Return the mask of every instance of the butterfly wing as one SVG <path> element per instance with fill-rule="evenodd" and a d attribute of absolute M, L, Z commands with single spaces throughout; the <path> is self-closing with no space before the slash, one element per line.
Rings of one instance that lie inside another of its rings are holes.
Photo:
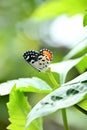
<path fill-rule="evenodd" d="M 30 50 L 32 51 L 29 51 L 25 52 L 23 56 L 27 63 L 28 63 L 33 67 L 39 71 L 45 71 L 48 67 L 52 58 L 52 54 L 49 50 L 45 49 L 41 50 L 40 51 L 40 52 Z"/>
<path fill-rule="evenodd" d="M 50 60 L 46 58 L 48 57 L 41 55 L 38 57 L 38 70 L 41 71 L 45 71 L 48 67 L 50 63 Z"/>

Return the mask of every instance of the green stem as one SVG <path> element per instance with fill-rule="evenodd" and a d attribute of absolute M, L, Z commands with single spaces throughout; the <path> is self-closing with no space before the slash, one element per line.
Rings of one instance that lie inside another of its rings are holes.
<path fill-rule="evenodd" d="M 65 129 L 65 130 L 69 130 L 67 118 L 66 111 L 66 109 L 62 109 L 62 113 L 63 121 Z"/>
<path fill-rule="evenodd" d="M 51 71 L 50 72 L 50 68 L 49 67 L 47 71 L 46 71 L 49 77 L 49 78 L 51 81 L 53 85 L 53 89 L 55 89 L 59 87 L 59 85 L 55 79 Z"/>
<path fill-rule="evenodd" d="M 55 89 L 59 87 L 59 85 L 55 79 L 49 67 L 47 71 L 46 71 L 54 87 L 52 88 Z M 63 110 L 62 108 L 62 116 L 65 129 L 65 130 L 69 130 L 67 118 L 66 111 L 65 107 Z M 61 82 L 62 83 L 65 81 L 62 79 Z"/>
<path fill-rule="evenodd" d="M 66 109 L 65 108 L 61 110 L 62 114 L 63 121 L 65 129 L 65 130 L 69 130 L 69 128 L 67 118 Z M 65 75 L 60 75 L 60 81 L 62 85 L 65 81 L 65 77 L 64 79 Z"/>

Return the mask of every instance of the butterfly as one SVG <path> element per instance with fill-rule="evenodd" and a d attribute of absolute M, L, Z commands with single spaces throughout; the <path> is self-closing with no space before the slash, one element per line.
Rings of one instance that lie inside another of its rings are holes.
<path fill-rule="evenodd" d="M 31 66 L 39 71 L 46 71 L 46 70 L 48 67 L 53 58 L 53 55 L 51 51 L 47 49 L 41 49 L 38 53 L 38 51 L 31 50 L 27 51 L 23 54 L 23 56 L 27 63 L 29 63 Z"/>

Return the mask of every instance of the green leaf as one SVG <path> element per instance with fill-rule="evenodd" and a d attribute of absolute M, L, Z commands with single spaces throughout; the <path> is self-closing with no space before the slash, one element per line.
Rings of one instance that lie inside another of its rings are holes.
<path fill-rule="evenodd" d="M 87 82 L 87 72 L 84 73 L 80 75 L 74 79 L 66 83 L 65 84 L 65 85 L 72 84 L 80 82 L 83 83 Z"/>
<path fill-rule="evenodd" d="M 27 123 L 26 124 L 26 128 L 28 127 L 31 122 L 35 119 L 39 117 L 45 116 L 54 112 L 60 109 L 66 108 L 74 105 L 75 104 L 76 104 L 84 99 L 84 97 L 87 93 L 87 72 L 83 73 L 83 74 L 79 76 L 75 79 L 65 84 L 64 84 L 59 88 L 54 91 L 48 95 L 37 104 L 36 105 L 31 111 L 28 115 Z"/>
<path fill-rule="evenodd" d="M 76 65 L 76 67 L 80 73 L 86 72 L 84 71 L 87 70 L 87 54 L 85 55 L 84 56 L 80 62 Z"/>
<path fill-rule="evenodd" d="M 53 91 L 52 90 L 48 84 L 44 81 L 38 78 L 32 77 L 34 78 L 21 78 L 17 80 L 13 80 L 0 84 L 0 95 L 5 95 L 9 94 L 13 86 L 16 84 L 17 89 L 18 89 L 24 92 L 31 92 L 46 93 Z"/>
<path fill-rule="evenodd" d="M 57 72 L 60 76 L 60 83 L 64 83 L 66 78 L 67 74 L 71 68 L 72 69 L 75 65 L 79 71 L 80 72 L 82 72 L 87 69 L 87 56 L 85 53 L 85 55 L 79 58 L 70 60 L 64 61 L 57 63 L 51 64 L 50 67 L 52 72 Z"/>
<path fill-rule="evenodd" d="M 80 108 L 80 109 L 84 114 L 85 112 L 83 111 L 86 111 L 86 115 L 87 113 L 87 93 L 84 97 L 84 100 L 77 104 Z"/>
<path fill-rule="evenodd" d="M 83 25 L 86 26 L 87 26 L 87 13 L 86 13 L 83 20 Z"/>
<path fill-rule="evenodd" d="M 87 111 L 87 99 L 83 101 L 79 103 L 78 102 L 78 106 L 80 106 L 83 110 Z"/>
<path fill-rule="evenodd" d="M 80 14 L 84 13 L 84 11 L 87 7 L 87 1 L 85 0 L 82 1 L 82 0 L 77 1 L 73 0 L 60 0 L 56 1 L 58 0 L 55 0 L 47 2 L 46 3 L 36 9 L 32 15 L 32 17 L 33 17 L 39 20 L 51 18 L 57 16 L 61 14 L 65 14 L 72 15 L 77 14 L 80 13 L 78 14 L 82 13 Z"/>
<path fill-rule="evenodd" d="M 74 48 L 64 57 L 65 60 L 69 59 L 77 55 L 78 54 L 82 53 L 80 52 L 87 53 L 87 38 L 84 39 L 76 44 Z"/>
<path fill-rule="evenodd" d="M 24 95 L 23 93 L 16 89 L 16 87 L 14 87 L 11 92 L 9 99 L 9 103 L 7 105 L 10 118 L 9 119 L 11 123 L 8 127 L 9 130 L 24 130 L 26 121 L 26 118 L 28 113 L 31 109 L 30 105 L 28 103 L 27 99 Z M 27 130 L 42 130 L 42 123 L 41 119 L 38 119 L 33 122 L 31 124 L 28 128 Z"/>
<path fill-rule="evenodd" d="M 64 61 L 62 62 L 51 64 L 50 67 L 52 72 L 57 72 L 60 76 L 60 83 L 62 83 L 63 82 L 64 84 L 66 76 L 70 69 L 76 65 L 76 64 L 80 62 L 82 58 L 76 58 L 78 59 Z"/>

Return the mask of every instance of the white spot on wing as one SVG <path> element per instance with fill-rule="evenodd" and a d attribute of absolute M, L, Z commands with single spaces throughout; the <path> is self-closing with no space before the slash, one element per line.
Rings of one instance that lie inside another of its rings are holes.
<path fill-rule="evenodd" d="M 27 56 L 26 59 L 27 60 L 31 57 Z"/>

